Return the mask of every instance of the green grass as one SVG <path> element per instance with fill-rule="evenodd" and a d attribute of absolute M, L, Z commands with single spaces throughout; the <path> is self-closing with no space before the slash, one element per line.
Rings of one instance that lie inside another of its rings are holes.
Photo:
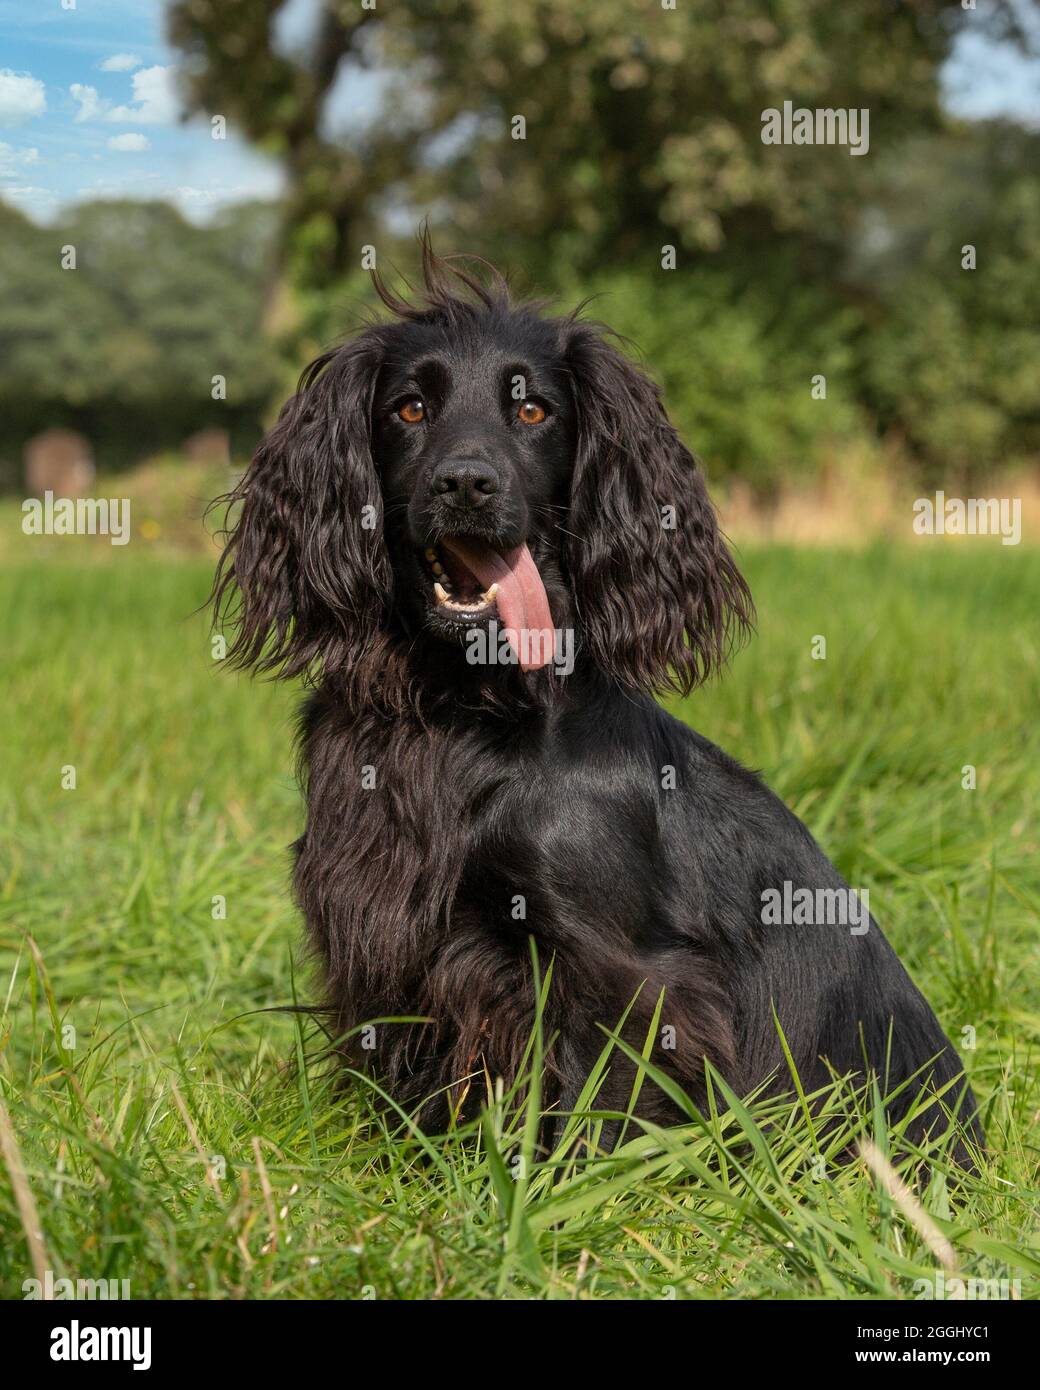
<path fill-rule="evenodd" d="M 142 560 L 128 550 L 85 564 L 12 562 L 0 574 L 5 626 L 0 901 L 0 1087 L 15 1135 L 0 1166 L 0 1297 L 19 1298 L 33 1267 L 9 1170 L 24 1165 L 40 1219 L 36 1261 L 69 1278 L 128 1278 L 134 1297 L 908 1298 L 939 1266 L 919 1228 L 857 1163 L 838 1162 L 839 1144 L 855 1131 L 890 1147 L 873 1097 L 831 1096 L 849 1115 L 847 1130 L 824 1136 L 799 1103 L 739 1099 L 716 1084 L 713 1110 L 670 1133 L 645 1132 L 633 1121 L 619 1153 L 595 1152 L 596 1118 L 573 1121 L 590 1143 L 546 1157 L 535 1152 L 532 1104 L 493 1095 L 481 1126 L 425 1137 L 400 1117 L 378 1118 L 365 1086 L 337 1094 L 323 1072 L 320 1037 L 305 1016 L 263 1010 L 309 996 L 310 981 L 287 888 L 288 845 L 301 826 L 291 749 L 294 691 L 237 677 L 212 660 L 205 618 L 191 615 L 209 586 L 207 561 Z M 764 775 L 811 827 L 853 886 L 869 888 L 871 907 L 963 1053 L 984 1111 L 990 1148 L 981 1174 L 952 1190 L 941 1153 L 919 1198 L 953 1248 L 946 1265 L 966 1277 L 1021 1280 L 1022 1298 L 1036 1297 L 1040 1267 L 1037 1188 L 1040 726 L 1038 720 L 1040 553 L 979 543 L 850 555 L 768 549 L 745 557 L 760 609 L 760 634 L 723 683 L 693 696 L 678 712 Z M 977 767 L 977 789 L 961 789 L 963 765 Z M 827 660 L 811 659 L 814 635 L 827 637 Z M 66 766 L 75 766 L 76 790 L 61 788 Z M 215 896 L 226 899 L 226 919 L 212 917 Z"/>

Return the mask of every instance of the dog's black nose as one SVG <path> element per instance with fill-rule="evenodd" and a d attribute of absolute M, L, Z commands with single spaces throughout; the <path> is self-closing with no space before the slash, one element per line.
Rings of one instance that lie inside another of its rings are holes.
<path fill-rule="evenodd" d="M 466 509 L 479 507 L 500 490 L 500 481 L 497 471 L 485 461 L 457 458 L 443 461 L 436 466 L 432 475 L 430 487 L 432 493 L 443 498 L 451 505 Z"/>

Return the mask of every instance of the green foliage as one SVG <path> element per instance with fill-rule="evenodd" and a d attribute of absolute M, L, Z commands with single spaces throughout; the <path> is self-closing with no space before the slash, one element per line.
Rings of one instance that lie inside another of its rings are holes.
<path fill-rule="evenodd" d="M 341 292 L 355 289 L 363 245 L 376 245 L 381 264 L 415 265 L 413 249 L 401 232 L 429 217 L 439 249 L 483 254 L 535 287 L 578 299 L 605 287 L 602 315 L 629 334 L 666 390 L 672 412 L 717 475 L 735 475 L 768 492 L 787 479 L 808 480 L 838 448 L 871 446 L 880 433 L 906 446 L 923 476 L 953 471 L 965 485 L 1038 449 L 1040 201 L 1034 178 L 1040 135 L 1003 123 L 953 124 L 941 109 L 940 71 L 961 28 L 1026 42 L 1013 5 L 1002 0 L 970 12 L 951 0 L 867 0 L 844 6 L 817 0 L 721 0 L 664 8 L 658 0 L 486 0 L 469 5 L 436 0 L 370 9 L 330 2 L 310 41 L 291 52 L 273 43 L 271 15 L 244 1 L 174 0 L 169 32 L 187 55 L 185 94 L 197 110 L 227 110 L 259 144 L 282 155 L 288 180 L 283 261 L 303 305 L 297 356 L 338 337 L 349 324 Z M 798 106 L 869 109 L 870 153 L 854 159 L 844 146 L 763 145 L 762 113 L 788 99 Z M 363 112 L 336 126 L 353 81 Z M 977 243 L 980 270 L 961 272 L 959 247 Z M 825 404 L 808 395 L 815 375 L 828 379 Z M 676 248 L 677 272 L 660 270 L 663 247 Z M 373 110 L 370 87 L 362 87 L 372 69 L 381 77 Z"/>
<path fill-rule="evenodd" d="M 891 1144 L 867 1097 L 837 1089 L 829 1102 L 847 1127 L 824 1140 L 799 1101 L 743 1100 L 716 1086 L 714 1108 L 665 1134 L 630 1123 L 620 1153 L 597 1154 L 596 1081 L 610 1061 L 610 1039 L 572 1124 L 594 1147 L 547 1155 L 534 1151 L 530 1118 L 516 1096 L 491 1097 L 481 1124 L 443 1136 L 422 1135 L 399 1114 L 377 1119 L 366 1086 L 341 1095 L 323 1075 L 322 1038 L 306 1016 L 266 1011 L 310 996 L 305 973 L 293 965 L 302 929 L 289 900 L 287 846 L 301 827 L 301 803 L 292 772 L 292 689 L 237 677 L 213 661 L 202 604 L 212 565 L 139 558 L 82 540 L 74 563 L 25 563 L 0 571 L 0 600 L 10 616 L 0 811 L 1 1090 L 36 1199 L 47 1260 L 58 1276 L 129 1278 L 133 1297 L 537 1298 L 914 1298 L 914 1280 L 935 1277 L 936 1262 L 915 1228 L 856 1164 L 837 1162 L 842 1133 Z M 971 1025 L 978 1045 L 964 1053 L 990 1138 L 983 1172 L 954 1189 L 943 1153 L 934 1153 L 921 1202 L 952 1243 L 961 1276 L 1020 1279 L 1025 1299 L 1037 1293 L 1040 989 L 1034 963 L 1040 899 L 1040 731 L 1020 718 L 1035 698 L 1040 555 L 978 542 L 972 549 L 918 546 L 857 555 L 763 549 L 744 557 L 760 606 L 760 634 L 724 682 L 678 706 L 678 713 L 764 774 L 817 834 L 851 883 L 870 888 L 871 906 L 955 1041 Z M 0 1161 L 0 1295 L 17 1298 L 32 1270 L 6 1169 Z M 810 659 L 811 635 L 829 633 L 827 661 Z M 978 790 L 961 790 L 962 763 L 978 766 Z M 61 790 L 61 765 L 77 766 L 77 790 Z M 211 913 L 216 894 L 226 897 L 226 920 Z"/>
<path fill-rule="evenodd" d="M 342 272 L 353 264 L 386 199 L 399 209 L 435 208 L 455 240 L 516 259 L 532 252 L 586 273 L 606 263 L 622 264 L 665 239 L 691 249 L 715 249 L 741 228 L 798 229 L 815 241 L 836 242 L 857 202 L 865 171 L 844 149 L 768 148 L 761 143 L 761 112 L 789 97 L 810 106 L 869 106 L 891 140 L 939 122 L 938 70 L 967 14 L 948 0 L 920 0 L 911 7 L 875 0 L 839 7 L 816 0 L 721 0 L 663 8 L 659 0 L 482 0 L 478 3 L 432 0 L 365 10 L 341 0 L 328 5 L 311 43 L 290 54 L 275 47 L 270 17 L 247 0 L 173 0 L 169 34 L 188 56 L 185 92 L 197 109 L 229 111 L 256 139 L 285 152 L 295 227 L 317 208 L 330 214 L 339 243 L 320 266 Z M 355 121 L 346 140 L 324 116 L 328 91 L 377 65 L 387 83 L 375 118 Z M 511 138 L 516 115 L 526 119 L 525 139 Z M 1000 24 L 1001 4 L 986 22 Z"/>
<path fill-rule="evenodd" d="M 414 269 L 414 230 L 428 218 L 439 250 L 485 254 L 532 288 L 572 302 L 602 290 L 601 315 L 631 336 L 682 427 L 716 476 L 738 477 L 766 494 L 788 480 L 807 481 L 839 450 L 867 454 L 881 435 L 929 482 L 947 477 L 968 489 L 1002 467 L 1031 461 L 1040 446 L 1040 196 L 1035 179 L 1040 133 L 1003 122 L 952 122 L 940 105 L 940 70 L 962 28 L 1022 38 L 1010 0 L 968 12 L 953 0 L 836 5 L 827 0 L 716 0 L 664 9 L 659 0 L 425 0 L 366 9 L 346 0 L 323 4 L 310 37 L 291 52 L 276 37 L 284 0 L 171 0 L 168 31 L 184 56 L 180 83 L 190 110 L 219 113 L 284 166 L 287 194 L 279 207 L 239 207 L 200 229 L 159 204 L 91 204 L 63 218 L 59 235 L 0 207 L 0 407 L 6 424 L 0 459 L 10 480 L 25 436 L 48 424 L 70 423 L 92 435 L 109 463 L 174 444 L 205 424 L 229 425 L 243 454 L 306 360 L 350 329 L 372 297 L 360 269 L 363 246 L 376 247 L 380 267 Z M 762 112 L 787 100 L 810 107 L 869 109 L 870 153 L 854 159 L 844 146 L 762 145 Z M 59 269 L 61 244 L 77 246 L 77 272 Z M 210 400 L 210 378 L 227 376 L 228 401 Z M 978 269 L 960 269 L 964 244 L 976 246 Z M 809 395 L 814 376 L 827 378 L 826 402 Z M 660 269 L 664 247 L 675 248 L 676 270 Z"/>
<path fill-rule="evenodd" d="M 621 273 L 593 280 L 589 314 L 601 318 L 629 340 L 644 368 L 661 384 L 670 416 L 705 463 L 711 478 L 740 478 L 764 494 L 791 480 L 814 476 L 839 449 L 862 433 L 864 426 L 854 403 L 853 352 L 849 340 L 856 316 L 852 313 L 824 315 L 820 294 L 804 289 L 794 314 L 778 313 L 760 282 L 748 286 L 726 271 L 707 268 L 644 276 Z M 812 398 L 811 380 L 826 363 L 827 398 Z M 569 298 L 582 298 L 577 284 Z"/>
<path fill-rule="evenodd" d="M 926 0 L 910 9 L 879 0 L 838 7 L 815 0 L 786 0 L 779 6 L 750 0 L 720 0 L 666 9 L 656 0 L 581 0 L 562 6 L 550 0 L 494 0 L 470 6 L 441 3 L 417 7 L 386 25 L 385 52 L 398 77 L 395 105 L 423 123 L 410 180 L 418 205 L 444 208 L 457 231 L 471 241 L 504 243 L 510 256 L 531 253 L 576 265 L 579 273 L 644 257 L 663 242 L 709 252 L 737 239 L 797 233 L 816 245 L 838 243 L 860 195 L 863 162 L 844 149 L 764 146 L 760 113 L 790 98 L 809 107 L 868 106 L 892 139 L 939 122 L 938 71 L 959 21 L 944 0 Z M 417 71 L 425 76 L 426 104 L 406 100 Z M 469 119 L 472 138 L 452 143 L 443 137 Z M 513 139 L 511 123 L 517 113 L 527 121 L 525 139 Z"/>
<path fill-rule="evenodd" d="M 905 432 L 939 478 L 945 469 L 970 480 L 997 466 L 1035 455 L 1040 444 L 1040 189 L 1034 172 L 1040 144 L 1037 136 L 1002 122 L 989 122 L 913 146 L 882 170 L 876 206 L 886 232 L 880 250 L 857 267 L 861 281 L 875 280 L 885 315 L 862 345 L 865 394 L 883 422 Z M 966 247 L 975 253 L 976 268 L 965 268 Z"/>
<path fill-rule="evenodd" d="M 207 424 L 246 431 L 250 445 L 276 380 L 274 351 L 259 332 L 274 229 L 270 208 L 242 205 L 205 228 L 191 225 L 166 203 L 101 202 L 81 205 L 62 220 L 60 230 L 36 227 L 11 209 L 0 208 L 0 411 L 5 420 L 4 454 L 15 454 L 23 436 L 44 425 L 71 422 L 91 433 L 108 459 L 181 441 L 185 435 Z M 213 375 L 227 378 L 227 400 L 218 403 L 211 398 Z M 74 247 L 76 268 L 62 268 L 62 247 Z"/>

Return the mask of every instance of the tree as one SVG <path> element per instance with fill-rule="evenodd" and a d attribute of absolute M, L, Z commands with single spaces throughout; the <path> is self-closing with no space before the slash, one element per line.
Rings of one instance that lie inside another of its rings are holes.
<path fill-rule="evenodd" d="M 788 98 L 808 107 L 869 107 L 875 146 L 940 126 L 938 73 L 958 29 L 968 23 L 1014 30 L 1014 7 L 1004 2 L 970 13 L 956 0 L 863 0 L 839 6 L 828 0 L 676 0 L 672 9 L 659 0 L 416 0 L 366 9 L 356 0 L 326 0 L 310 46 L 289 54 L 275 42 L 282 0 L 174 0 L 169 33 L 185 54 L 185 95 L 191 110 L 226 113 L 254 142 L 282 158 L 288 178 L 285 255 L 305 277 L 333 279 L 358 263 L 360 247 L 388 227 L 432 216 L 451 242 L 503 256 L 587 269 L 649 257 L 665 241 L 695 252 L 713 251 L 734 239 L 748 244 L 796 235 L 810 246 L 834 246 L 855 218 L 865 164 L 842 149 L 763 146 L 762 112 Z M 379 70 L 385 80 L 377 112 L 348 138 L 336 136 L 327 119 L 330 94 L 366 70 Z"/>
<path fill-rule="evenodd" d="M 16 465 L 22 440 L 46 425 L 69 424 L 89 432 L 110 461 L 128 461 L 151 449 L 179 444 L 186 435 L 209 423 L 243 433 L 250 448 L 279 376 L 274 348 L 259 334 L 262 287 L 275 231 L 272 209 L 239 205 L 207 227 L 193 226 L 167 204 L 120 201 L 83 204 L 64 217 L 59 228 L 39 228 L 12 209 L 0 205 L 0 400 L 9 473 Z M 212 377 L 224 376 L 228 388 L 224 400 L 214 400 Z M 62 268 L 62 246 L 75 248 L 75 268 Z"/>
<path fill-rule="evenodd" d="M 429 218 L 438 248 L 482 253 L 537 287 L 575 298 L 608 290 L 607 317 L 646 347 L 677 417 L 717 471 L 738 471 L 765 488 L 813 467 L 851 431 L 898 433 L 932 468 L 985 466 L 1038 443 L 1030 385 L 1040 368 L 1040 348 L 1014 266 L 1038 255 L 1036 199 L 1025 176 L 1039 139 L 1026 131 L 987 132 L 947 117 L 941 101 L 940 69 L 964 28 L 1027 42 L 1014 0 L 991 0 L 975 11 L 949 0 L 603 0 L 375 0 L 325 0 L 310 41 L 291 52 L 279 37 L 283 0 L 173 0 L 169 32 L 185 53 L 184 93 L 190 110 L 226 113 L 252 139 L 284 160 L 288 185 L 279 256 L 298 315 L 300 360 L 346 330 L 350 302 L 365 295 L 361 247 L 376 244 L 381 263 L 411 260 L 414 229 Z M 789 100 L 798 107 L 869 111 L 869 156 L 853 157 L 845 145 L 764 145 L 763 113 Z M 986 272 L 971 279 L 950 256 L 953 230 L 966 222 L 987 239 Z M 366 75 L 378 75 L 377 98 L 367 120 L 339 130 L 330 114 Z M 808 382 L 819 372 L 828 377 L 827 408 L 811 400 Z M 678 275 L 662 271 L 665 247 L 674 247 Z"/>

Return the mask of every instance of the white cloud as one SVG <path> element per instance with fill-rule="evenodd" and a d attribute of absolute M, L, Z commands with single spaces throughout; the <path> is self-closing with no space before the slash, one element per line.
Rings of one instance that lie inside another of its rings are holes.
<path fill-rule="evenodd" d="M 133 103 L 114 106 L 99 95 L 96 87 L 77 83 L 70 85 L 70 93 L 79 106 L 75 119 L 78 123 L 104 119 L 109 122 L 131 124 L 173 124 L 180 113 L 174 86 L 173 67 L 156 66 L 140 69 L 132 74 Z M 106 61 L 109 65 L 117 59 L 129 59 L 131 55 L 117 55 Z"/>
<path fill-rule="evenodd" d="M 323 15 L 323 0 L 288 0 L 276 11 L 272 26 L 272 36 L 276 52 L 283 56 L 291 56 L 310 47 L 317 36 Z"/>
<path fill-rule="evenodd" d="M 229 189 L 225 191 L 182 185 L 173 190 L 173 199 L 183 207 L 190 207 L 198 209 L 216 206 L 229 197 L 233 197 L 235 190 Z"/>
<path fill-rule="evenodd" d="M 132 152 L 142 152 L 151 148 L 151 144 L 147 137 L 138 133 L 127 133 L 110 138 L 107 143 L 108 148 L 115 151 Z"/>
<path fill-rule="evenodd" d="M 84 122 L 99 119 L 104 112 L 104 103 L 100 100 L 97 90 L 92 86 L 75 83 L 69 87 L 70 94 L 77 103 L 79 108 L 74 118 L 76 122 Z"/>
<path fill-rule="evenodd" d="M 130 71 L 141 66 L 141 59 L 132 54 L 118 53 L 107 58 L 99 64 L 100 71 L 109 72 L 123 72 Z"/>
<path fill-rule="evenodd" d="M 42 187 L 27 185 L 13 186 L 4 184 L 0 189 L 0 200 L 18 207 L 24 212 L 40 217 L 45 217 L 55 210 L 57 198 L 53 191 Z"/>
<path fill-rule="evenodd" d="M 242 170 L 246 177 L 231 186 L 222 178 L 213 178 L 203 185 L 180 185 L 170 190 L 167 195 L 186 217 L 195 222 L 204 222 L 221 208 L 240 202 L 253 199 L 274 199 L 283 192 L 283 175 L 276 166 L 266 167 L 261 165 L 253 169 Z"/>
<path fill-rule="evenodd" d="M 21 123 L 26 119 L 43 114 L 46 110 L 46 99 L 44 82 L 26 73 L 17 73 L 4 67 L 0 72 L 0 124 L 12 125 Z"/>
<path fill-rule="evenodd" d="M 174 87 L 172 66 L 156 66 L 139 70 L 133 74 L 133 105 L 116 107 L 107 112 L 106 119 L 113 122 L 140 124 L 169 124 L 176 120 L 180 110 Z"/>
<path fill-rule="evenodd" d="M 28 148 L 18 149 L 0 140 L 0 177 L 12 177 L 17 169 L 37 163 L 39 158 L 39 151 L 35 148 Z"/>

